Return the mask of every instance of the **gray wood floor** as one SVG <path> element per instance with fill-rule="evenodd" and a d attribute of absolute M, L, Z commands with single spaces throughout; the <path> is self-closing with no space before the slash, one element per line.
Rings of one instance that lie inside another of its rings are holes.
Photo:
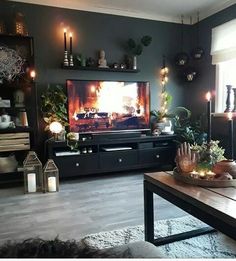
<path fill-rule="evenodd" d="M 88 234 L 123 228 L 123 227 L 143 224 L 143 173 L 115 173 L 102 176 L 91 176 L 74 180 L 66 181 L 60 183 L 60 191 L 57 193 L 49 193 L 23 194 L 23 187 L 8 188 L 0 189 L 0 243 L 10 240 L 19 240 L 37 236 L 46 239 L 51 239 L 58 235 L 60 239 L 79 239 Z M 159 197 L 155 196 L 155 220 L 160 219 L 179 217 L 187 214 Z"/>

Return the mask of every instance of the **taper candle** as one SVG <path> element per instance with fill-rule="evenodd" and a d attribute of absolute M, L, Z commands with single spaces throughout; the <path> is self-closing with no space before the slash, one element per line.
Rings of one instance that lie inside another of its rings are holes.
<path fill-rule="evenodd" d="M 70 54 L 72 54 L 72 33 L 70 33 Z"/>
<path fill-rule="evenodd" d="M 233 143 L 233 125 L 232 112 L 229 112 L 228 114 L 228 118 L 229 134 L 229 143 L 230 159 L 233 159 L 234 158 Z"/>
<path fill-rule="evenodd" d="M 206 95 L 207 103 L 207 119 L 208 123 L 207 132 L 207 142 L 209 143 L 211 140 L 211 93 L 209 92 L 208 91 Z"/>
<path fill-rule="evenodd" d="M 67 31 L 65 27 L 64 29 L 64 50 L 66 51 L 67 50 L 66 41 L 66 35 Z"/>

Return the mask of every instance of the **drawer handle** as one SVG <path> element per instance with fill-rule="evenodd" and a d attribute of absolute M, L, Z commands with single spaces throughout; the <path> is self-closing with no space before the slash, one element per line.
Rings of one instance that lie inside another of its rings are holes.
<path fill-rule="evenodd" d="M 78 163 L 76 163 L 76 167 L 79 167 L 80 164 Z"/>
<path fill-rule="evenodd" d="M 158 154 L 157 153 L 156 158 L 160 158 L 160 155 Z"/>
<path fill-rule="evenodd" d="M 120 159 L 119 157 L 118 162 L 121 163 L 122 161 L 121 157 Z"/>

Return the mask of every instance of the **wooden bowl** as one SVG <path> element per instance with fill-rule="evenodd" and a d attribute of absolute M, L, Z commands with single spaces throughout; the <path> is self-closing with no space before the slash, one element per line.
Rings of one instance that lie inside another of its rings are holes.
<path fill-rule="evenodd" d="M 212 170 L 214 173 L 219 174 L 227 172 L 235 179 L 236 179 L 236 162 L 233 160 L 224 160 L 219 162 L 218 162 L 213 166 Z"/>

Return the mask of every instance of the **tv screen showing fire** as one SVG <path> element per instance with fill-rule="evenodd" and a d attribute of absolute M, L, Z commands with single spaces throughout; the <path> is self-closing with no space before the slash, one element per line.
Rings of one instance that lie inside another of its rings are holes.
<path fill-rule="evenodd" d="M 78 80 L 67 80 L 66 82 L 68 99 L 68 111 L 70 131 L 75 132 L 93 133 L 117 131 L 140 130 L 149 130 L 150 100 L 150 91 L 149 82 L 136 82 L 114 81 Z"/>

